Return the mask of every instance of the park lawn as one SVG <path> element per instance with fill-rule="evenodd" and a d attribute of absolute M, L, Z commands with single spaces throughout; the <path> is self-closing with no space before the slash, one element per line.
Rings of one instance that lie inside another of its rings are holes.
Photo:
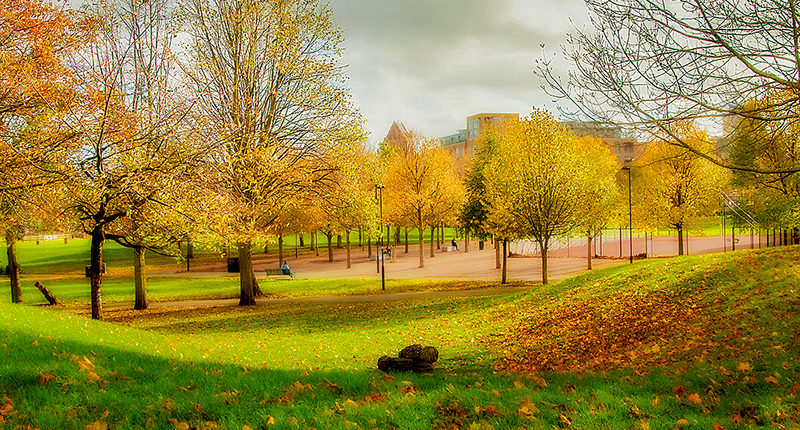
<path fill-rule="evenodd" d="M 375 295 L 413 292 L 465 290 L 498 286 L 496 282 L 480 281 L 410 280 L 386 280 L 386 291 L 381 291 L 380 279 L 319 279 L 297 280 L 262 279 L 258 282 L 267 298 L 291 298 L 317 296 Z M 236 298 L 239 294 L 240 289 L 238 273 L 227 276 L 197 277 L 165 276 L 153 276 L 146 279 L 148 299 L 151 303 L 167 301 Z M 22 296 L 25 303 L 34 304 L 47 304 L 46 300 L 34 285 L 36 281 L 40 281 L 63 303 L 73 305 L 88 305 L 90 298 L 90 291 L 88 279 L 74 276 L 58 276 L 45 278 L 35 275 L 24 275 L 21 279 Z M 104 277 L 101 290 L 103 302 L 107 304 L 132 306 L 134 298 L 134 283 L 131 276 L 117 276 Z M 4 281 L 6 286 L 0 289 L 0 301 L 10 301 L 10 289 Z"/>
<path fill-rule="evenodd" d="M 61 240 L 22 241 L 17 243 L 18 261 L 23 273 L 34 274 L 82 274 L 85 266 L 89 264 L 90 238 L 69 238 L 66 244 Z M 133 255 L 132 251 L 112 241 L 105 241 L 103 255 L 109 274 L 132 274 Z M 150 270 L 185 268 L 186 264 L 185 259 L 166 256 L 147 251 L 146 260 Z M 196 244 L 193 252 L 194 256 L 190 262 L 191 266 L 209 263 L 225 263 L 223 256 L 218 250 L 205 249 Z M 289 235 L 284 238 L 284 253 L 285 257 L 294 256 L 296 244 L 300 253 L 306 254 L 314 252 L 310 247 L 310 234 L 305 234 L 304 246 L 300 247 L 298 235 Z M 322 233 L 317 233 L 318 246 L 320 255 L 326 253 L 327 239 Z M 447 243 L 453 238 L 458 236 L 455 228 L 446 228 L 443 243 Z M 253 245 L 253 257 L 258 258 L 264 255 L 264 245 Z M 418 244 L 419 236 L 417 230 L 409 230 L 409 244 Z M 273 241 L 268 245 L 269 255 L 278 256 L 278 244 Z M 351 246 L 355 248 L 358 244 L 358 232 L 351 232 Z M 0 255 L 0 266 L 7 266 L 7 255 L 3 251 Z M 185 243 L 182 248 L 182 255 L 186 255 Z M 336 246 L 335 235 L 331 245 Z M 405 236 L 401 233 L 401 246 Z M 367 238 L 363 238 L 364 244 Z"/>
<path fill-rule="evenodd" d="M 53 309 L 0 303 L 0 410 L 7 427 L 29 424 L 41 428 L 104 428 L 138 428 L 149 424 L 157 428 L 224 427 L 330 428 L 711 428 L 715 425 L 728 429 L 763 427 L 794 428 L 800 426 L 798 342 L 798 279 L 800 248 L 792 247 L 649 261 L 604 270 L 505 296 L 361 303 L 287 303 L 247 308 L 228 307 L 107 312 L 110 321 L 98 322 Z M 440 348 L 440 363 L 433 375 L 395 374 L 388 378 L 373 368 L 378 357 L 416 341 Z"/>

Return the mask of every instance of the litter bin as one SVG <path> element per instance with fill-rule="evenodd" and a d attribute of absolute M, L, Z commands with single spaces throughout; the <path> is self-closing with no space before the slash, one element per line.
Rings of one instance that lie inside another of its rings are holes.
<path fill-rule="evenodd" d="M 230 273 L 240 273 L 239 258 L 237 257 L 229 257 L 227 260 L 227 272 Z"/>

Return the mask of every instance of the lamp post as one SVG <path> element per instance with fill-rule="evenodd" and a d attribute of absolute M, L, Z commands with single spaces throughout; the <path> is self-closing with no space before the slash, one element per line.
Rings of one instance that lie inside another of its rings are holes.
<path fill-rule="evenodd" d="M 379 259 L 379 270 L 381 273 L 381 283 L 382 291 L 385 291 L 385 272 L 384 257 L 386 253 L 383 247 L 383 211 L 382 196 L 382 192 L 385 187 L 384 185 L 376 185 L 376 187 L 379 192 L 380 219 L 380 229 L 378 249 L 380 250 Z"/>
<path fill-rule="evenodd" d="M 629 216 L 629 262 L 633 264 L 633 258 L 632 235 L 632 203 L 631 180 L 631 170 L 630 166 L 625 166 L 621 169 L 627 171 L 628 175 L 628 178 Z"/>

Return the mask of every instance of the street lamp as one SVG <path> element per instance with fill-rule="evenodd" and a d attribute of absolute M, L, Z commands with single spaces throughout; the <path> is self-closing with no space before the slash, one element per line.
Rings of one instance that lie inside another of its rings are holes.
<path fill-rule="evenodd" d="M 628 172 L 628 178 L 629 216 L 629 259 L 630 263 L 633 263 L 633 258 L 632 235 L 632 204 L 631 181 L 631 170 L 630 166 L 625 166 L 621 169 Z"/>
<path fill-rule="evenodd" d="M 382 196 L 382 192 L 385 187 L 384 185 L 376 185 L 376 188 L 379 192 L 380 219 L 380 229 L 378 249 L 380 249 L 379 262 L 379 270 L 381 274 L 381 281 L 382 291 L 385 291 L 385 272 L 384 257 L 386 253 L 383 247 L 383 211 Z"/>

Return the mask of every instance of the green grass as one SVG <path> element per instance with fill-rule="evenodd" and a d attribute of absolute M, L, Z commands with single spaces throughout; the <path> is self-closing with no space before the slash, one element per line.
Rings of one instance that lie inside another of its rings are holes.
<path fill-rule="evenodd" d="M 651 261 L 608 269 L 502 297 L 456 298 L 369 303 L 287 303 L 242 309 L 233 307 L 108 312 L 109 322 L 97 322 L 52 309 L 0 303 L 0 398 L 7 397 L 14 409 L 4 417 L 6 427 L 30 425 L 42 428 L 82 428 L 98 420 L 112 428 L 174 428 L 173 423 L 202 427 L 207 420 L 223 428 L 266 427 L 271 421 L 279 428 L 564 428 L 569 423 L 575 428 L 711 428 L 715 424 L 731 429 L 767 426 L 795 429 L 800 423 L 796 384 L 800 379 L 798 318 L 800 249 L 793 247 Z M 377 358 L 415 341 L 440 348 L 440 364 L 433 375 L 393 374 L 394 380 L 373 369 Z M 552 369 L 520 374 L 499 370 L 495 367 L 532 369 L 545 355 L 554 359 Z M 568 347 L 576 340 L 625 342 L 625 347 L 593 349 L 590 342 L 575 350 Z"/>
<path fill-rule="evenodd" d="M 471 281 L 415 280 L 386 280 L 386 291 L 381 291 L 380 279 L 338 279 L 282 280 L 259 280 L 260 289 L 269 297 L 276 298 L 343 295 L 386 294 L 412 292 L 459 290 L 496 286 L 496 282 Z M 146 283 L 148 300 L 152 302 L 182 300 L 233 298 L 238 297 L 240 287 L 238 273 L 233 276 L 219 276 L 204 278 L 194 278 L 175 276 L 156 276 L 147 278 Z M 44 278 L 33 276 L 22 276 L 21 284 L 23 301 L 30 304 L 47 304 L 46 300 L 34 285 L 37 280 L 41 280 L 44 285 L 65 304 L 88 304 L 90 299 L 90 291 L 88 279 L 82 277 L 66 276 Z M 104 278 L 101 291 L 104 303 L 121 305 L 132 304 L 134 299 L 134 285 L 132 277 L 129 275 Z M 10 301 L 10 289 L 3 286 L 0 290 L 0 301 Z"/>

